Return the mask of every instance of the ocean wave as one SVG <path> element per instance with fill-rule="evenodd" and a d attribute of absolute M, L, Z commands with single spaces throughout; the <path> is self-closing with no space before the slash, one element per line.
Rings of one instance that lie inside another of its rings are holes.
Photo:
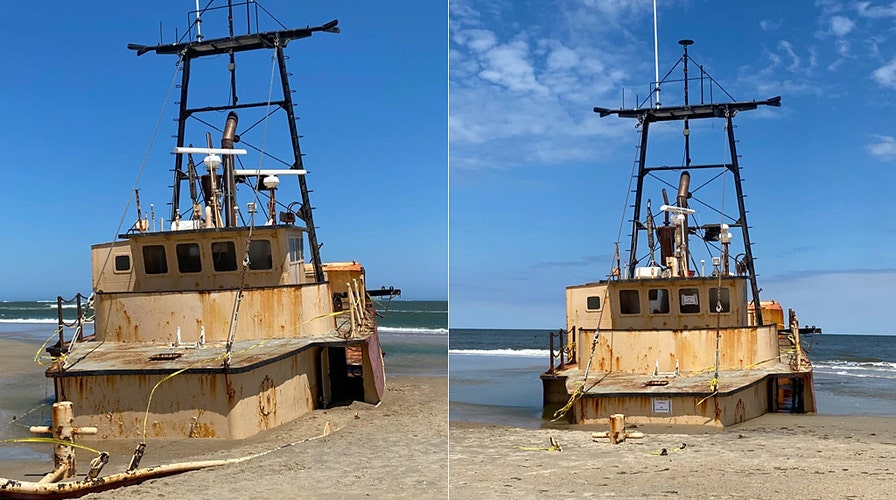
<path fill-rule="evenodd" d="M 447 315 L 449 311 L 445 310 L 414 310 L 392 309 L 382 309 L 378 308 L 377 311 L 381 313 L 387 314 L 392 313 L 405 313 L 418 314 L 416 313 L 425 314 L 442 314 Z"/>
<path fill-rule="evenodd" d="M 50 324 L 54 324 L 58 323 L 58 319 L 52 319 L 30 318 L 16 318 L 12 319 L 0 319 L 0 323 L 12 323 L 16 324 L 29 323 Z"/>
<path fill-rule="evenodd" d="M 861 362 L 833 360 L 834 361 L 818 362 L 814 363 L 814 368 L 818 373 L 863 378 L 871 378 L 896 379 L 896 362 L 878 361 L 873 361 Z"/>
<path fill-rule="evenodd" d="M 445 335 L 449 332 L 447 328 L 429 328 L 407 327 L 386 327 L 380 326 L 378 329 L 380 333 L 409 334 L 418 334 L 441 335 Z"/>
<path fill-rule="evenodd" d="M 825 368 L 845 370 L 868 370 L 889 371 L 896 372 L 896 362 L 882 361 L 863 361 L 865 362 L 832 360 L 830 361 L 817 362 L 814 364 L 816 368 Z"/>
<path fill-rule="evenodd" d="M 548 358 L 550 350 L 536 349 L 488 349 L 484 350 L 474 349 L 449 349 L 449 354 L 464 355 L 487 356 L 516 357 L 539 357 Z"/>

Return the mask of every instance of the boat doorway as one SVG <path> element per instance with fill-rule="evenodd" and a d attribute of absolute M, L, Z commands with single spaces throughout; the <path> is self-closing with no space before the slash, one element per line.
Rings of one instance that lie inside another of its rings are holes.
<path fill-rule="evenodd" d="M 772 411 L 779 413 L 806 413 L 807 384 L 803 377 L 799 376 L 778 376 L 773 379 L 770 393 L 771 405 Z M 811 386 L 811 382 L 807 385 Z"/>
<path fill-rule="evenodd" d="M 321 394 L 319 399 L 323 408 L 348 405 L 355 401 L 364 401 L 363 370 L 363 358 L 361 346 L 330 346 L 322 349 L 321 354 Z"/>

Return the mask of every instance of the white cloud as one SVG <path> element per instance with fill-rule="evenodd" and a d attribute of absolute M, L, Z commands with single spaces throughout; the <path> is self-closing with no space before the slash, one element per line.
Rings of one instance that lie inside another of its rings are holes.
<path fill-rule="evenodd" d="M 839 16 L 834 16 L 829 20 L 830 24 L 831 32 L 838 37 L 842 37 L 850 33 L 855 27 L 855 22 L 846 17 L 837 15 Z"/>
<path fill-rule="evenodd" d="M 873 18 L 896 17 L 896 3 L 892 3 L 888 6 L 871 6 L 871 2 L 864 1 L 856 3 L 856 9 L 859 15 L 863 17 Z"/>
<path fill-rule="evenodd" d="M 800 66 L 800 57 L 794 52 L 793 47 L 791 43 L 787 41 L 780 41 L 778 47 L 789 57 L 791 61 L 787 68 L 793 71 L 799 70 Z"/>
<path fill-rule="evenodd" d="M 777 21 L 765 20 L 761 20 L 759 23 L 760 29 L 767 32 L 776 31 L 781 27 L 781 23 Z"/>
<path fill-rule="evenodd" d="M 617 137 L 623 130 L 631 131 L 631 123 L 601 121 L 592 111 L 592 106 L 619 103 L 618 93 L 630 71 L 639 69 L 631 64 L 631 53 L 641 47 L 614 39 L 578 37 L 564 29 L 570 9 L 582 8 L 582 4 L 564 6 L 561 12 L 545 11 L 543 23 L 551 28 L 542 29 L 540 25 L 518 26 L 502 15 L 502 4 L 484 4 L 479 8 L 495 10 L 477 12 L 462 2 L 458 17 L 452 6 L 450 59 L 449 134 L 451 146 L 451 168 L 463 170 L 520 166 L 535 164 L 549 165 L 598 158 L 602 150 L 594 145 L 604 137 Z M 630 2 L 604 3 L 592 6 L 592 14 L 599 11 L 616 18 L 644 8 L 644 1 L 633 6 Z M 491 30 L 483 29 L 482 16 L 493 16 L 504 21 Z"/>
<path fill-rule="evenodd" d="M 866 145 L 866 151 L 875 156 L 887 160 L 892 160 L 896 159 L 896 138 L 890 136 L 876 135 L 877 142 L 875 143 Z"/>
<path fill-rule="evenodd" d="M 872 74 L 873 79 L 881 86 L 896 89 L 896 58 L 895 58 L 885 65 L 875 70 Z"/>
<path fill-rule="evenodd" d="M 539 83 L 535 73 L 528 45 L 525 41 L 519 40 L 504 44 L 500 44 L 493 47 L 481 54 L 481 61 L 484 67 L 478 77 L 491 83 L 504 87 L 510 91 L 518 93 L 532 92 L 541 93 L 549 90 Z"/>

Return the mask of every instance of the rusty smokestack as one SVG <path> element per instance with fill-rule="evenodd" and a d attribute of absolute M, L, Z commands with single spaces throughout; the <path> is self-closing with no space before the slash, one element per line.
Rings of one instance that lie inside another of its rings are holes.
<path fill-rule="evenodd" d="M 690 179 L 690 175 L 688 171 L 684 171 L 681 173 L 677 197 L 677 203 L 679 207 L 686 208 L 688 207 L 687 200 L 690 196 L 689 189 Z"/>
<path fill-rule="evenodd" d="M 225 223 L 225 227 L 234 227 L 236 224 L 236 209 L 234 169 L 234 155 L 223 155 L 224 173 L 224 201 Z M 238 117 L 236 113 L 232 111 L 228 113 L 221 143 L 221 147 L 227 149 L 233 149 L 236 136 L 236 129 L 238 121 Z"/>

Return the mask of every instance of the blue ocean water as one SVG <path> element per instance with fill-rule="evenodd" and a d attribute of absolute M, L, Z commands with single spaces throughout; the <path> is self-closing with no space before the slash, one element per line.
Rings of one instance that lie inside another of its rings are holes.
<path fill-rule="evenodd" d="M 394 300 L 377 302 L 378 322 L 382 348 L 385 354 L 384 360 L 386 367 L 387 376 L 400 375 L 448 376 L 448 301 L 414 301 Z"/>
<path fill-rule="evenodd" d="M 541 427 L 542 397 L 540 375 L 549 368 L 549 332 L 540 330 L 450 329 L 449 371 L 450 420 L 467 421 L 534 427 Z M 822 334 L 808 337 L 804 342 L 815 369 L 815 388 L 819 414 L 896 416 L 896 336 Z"/>

